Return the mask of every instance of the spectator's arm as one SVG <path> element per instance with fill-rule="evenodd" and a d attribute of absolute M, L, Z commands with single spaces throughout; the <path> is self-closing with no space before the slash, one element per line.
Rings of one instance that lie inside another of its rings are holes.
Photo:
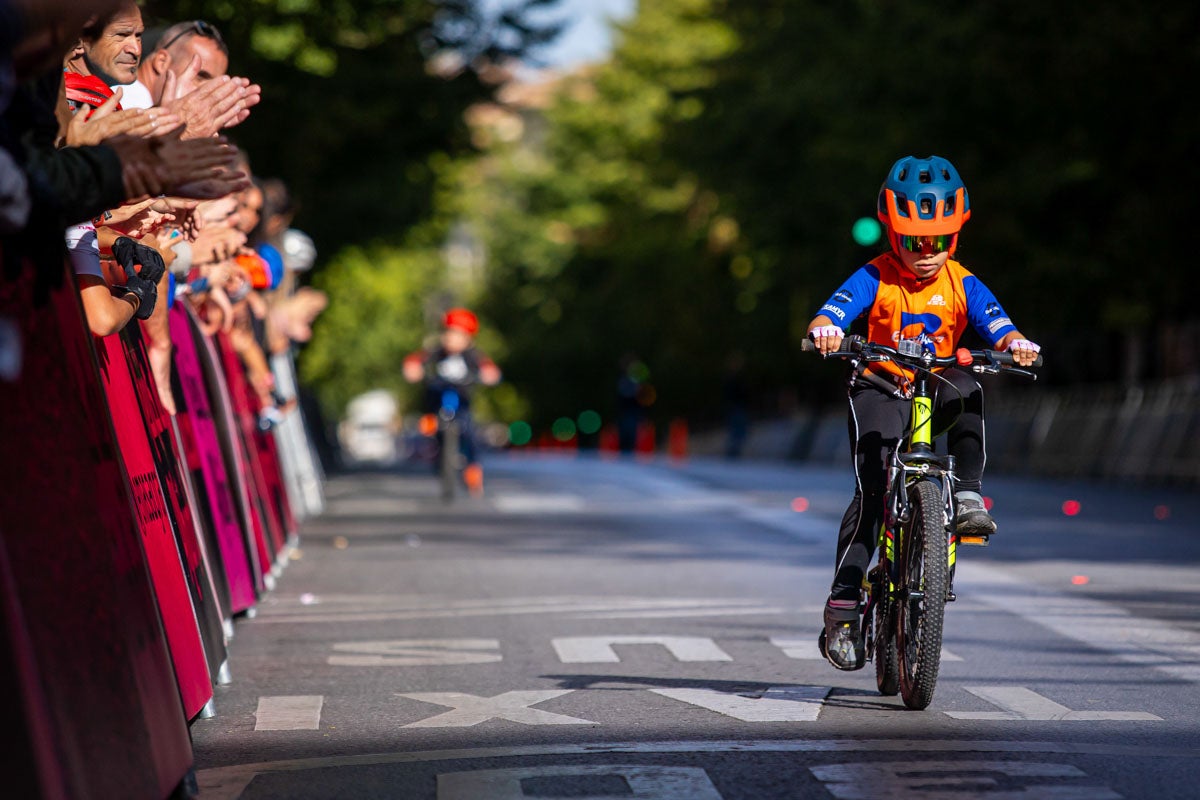
<path fill-rule="evenodd" d="M 133 317 L 139 302 L 137 296 L 131 293 L 126 293 L 119 297 L 113 295 L 107 283 L 101 276 L 83 274 L 76 277 L 81 300 L 89 328 L 95 336 L 104 337 L 120 331 Z"/>

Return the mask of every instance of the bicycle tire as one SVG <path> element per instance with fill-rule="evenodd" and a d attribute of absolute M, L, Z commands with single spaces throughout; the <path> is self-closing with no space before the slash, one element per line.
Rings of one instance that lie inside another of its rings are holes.
<path fill-rule="evenodd" d="M 908 489 L 911 508 L 910 521 L 902 526 L 899 589 L 895 604 L 897 653 L 899 660 L 900 694 L 907 708 L 918 710 L 926 709 L 932 701 L 939 673 L 948 577 L 948 549 L 941 487 L 933 480 L 923 478 Z"/>
<path fill-rule="evenodd" d="M 456 420 L 451 420 L 444 427 L 439 457 L 440 461 L 439 468 L 442 499 L 448 503 L 453 501 L 458 477 L 458 466 L 459 432 Z"/>
<path fill-rule="evenodd" d="M 899 665 L 896 635 L 894 601 L 887 589 L 885 577 L 871 587 L 877 599 L 874 606 L 873 633 L 874 637 L 872 655 L 875 665 L 877 688 L 882 696 L 896 696 L 899 691 Z"/>

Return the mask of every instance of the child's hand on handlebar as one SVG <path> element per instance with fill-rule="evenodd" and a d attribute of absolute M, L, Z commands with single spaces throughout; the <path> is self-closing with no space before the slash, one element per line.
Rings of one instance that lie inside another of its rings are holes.
<path fill-rule="evenodd" d="M 838 350 L 844 337 L 844 333 L 841 328 L 835 325 L 822 325 L 811 328 L 808 334 L 818 351 L 824 355 Z"/>
<path fill-rule="evenodd" d="M 1007 350 L 1011 352 L 1016 363 L 1021 366 L 1029 366 L 1033 364 L 1037 358 L 1040 348 L 1038 344 L 1023 338 L 1015 338 L 1008 343 Z"/>

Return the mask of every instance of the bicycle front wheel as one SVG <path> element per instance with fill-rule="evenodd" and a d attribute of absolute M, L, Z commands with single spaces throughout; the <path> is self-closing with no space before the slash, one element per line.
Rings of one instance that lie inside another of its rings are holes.
<path fill-rule="evenodd" d="M 939 672 L 945 607 L 948 587 L 948 544 L 941 488 L 934 480 L 925 479 L 917 482 L 908 489 L 911 512 L 910 521 L 901 526 L 901 541 L 899 586 L 895 605 L 897 644 L 901 696 L 907 707 L 918 710 L 927 708 L 932 700 Z"/>
<path fill-rule="evenodd" d="M 895 602 L 890 591 L 889 582 L 885 570 L 880 570 L 881 575 L 872 585 L 872 591 L 877 599 L 874 606 L 872 654 L 875 665 L 878 692 L 886 696 L 895 696 L 899 690 L 899 666 L 895 630 Z"/>
<path fill-rule="evenodd" d="M 460 437 L 457 421 L 452 419 L 444 428 L 440 456 L 440 462 L 439 467 L 442 499 L 446 502 L 451 502 L 454 498 L 458 476 Z"/>

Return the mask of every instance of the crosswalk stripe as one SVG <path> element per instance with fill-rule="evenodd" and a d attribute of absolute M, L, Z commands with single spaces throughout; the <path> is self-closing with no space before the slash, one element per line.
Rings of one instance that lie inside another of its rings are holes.
<path fill-rule="evenodd" d="M 257 707 L 255 727 L 255 731 L 276 730 L 319 730 L 320 720 L 324 699 L 323 696 L 260 696 Z"/>

